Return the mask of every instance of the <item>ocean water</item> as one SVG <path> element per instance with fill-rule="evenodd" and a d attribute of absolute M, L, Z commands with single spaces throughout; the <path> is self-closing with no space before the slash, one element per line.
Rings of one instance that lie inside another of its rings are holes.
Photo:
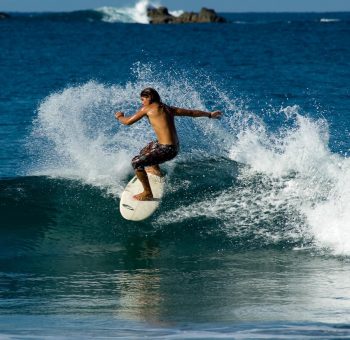
<path fill-rule="evenodd" d="M 88 339 L 92 338 L 149 339 L 350 339 L 350 159 L 350 13 L 221 13 L 230 21 L 226 24 L 148 25 L 145 12 L 148 2 L 141 1 L 131 8 L 104 8 L 66 13 L 12 13 L 12 19 L 0 21 L 0 133 L 1 139 L 0 160 L 0 339 Z M 168 173 L 167 191 L 160 207 L 150 219 L 137 223 L 124 220 L 119 213 L 119 194 L 132 175 L 130 160 L 154 135 L 147 122 L 142 120 L 130 127 L 118 125 L 113 112 L 120 110 L 132 115 L 140 106 L 139 93 L 146 86 L 156 87 L 165 103 L 181 107 L 223 111 L 221 121 L 180 117 L 176 119 L 181 145 L 181 154 L 162 168 Z"/>

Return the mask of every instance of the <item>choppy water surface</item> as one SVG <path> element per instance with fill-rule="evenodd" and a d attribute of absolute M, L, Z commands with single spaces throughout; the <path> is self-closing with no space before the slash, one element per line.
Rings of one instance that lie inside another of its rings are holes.
<path fill-rule="evenodd" d="M 107 8 L 69 13 L 13 14 L 12 19 L 0 22 L 0 41 L 4 51 L 0 58 L 0 75 L 2 82 L 0 109 L 1 162 L 0 175 L 0 338 L 92 338 L 96 337 L 190 339 L 233 338 L 242 339 L 349 339 L 350 284 L 349 127 L 349 13 L 279 14 L 224 14 L 231 21 L 224 25 L 188 25 L 156 26 L 144 24 L 145 2 L 140 2 L 133 8 Z M 163 167 L 168 175 L 167 191 L 160 209 L 148 220 L 137 224 L 123 220 L 118 211 L 119 195 L 131 175 L 130 159 L 143 145 L 154 137 L 145 120 L 129 127 L 118 125 L 112 116 L 115 109 L 131 114 L 139 107 L 139 92 L 146 86 L 154 86 L 169 105 L 209 110 L 220 109 L 225 113 L 221 121 L 178 118 L 177 123 L 181 144 L 181 155 Z"/>

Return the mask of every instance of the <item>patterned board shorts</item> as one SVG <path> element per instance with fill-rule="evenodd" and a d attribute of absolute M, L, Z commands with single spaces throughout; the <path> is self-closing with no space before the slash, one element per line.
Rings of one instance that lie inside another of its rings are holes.
<path fill-rule="evenodd" d="M 174 145 L 160 144 L 156 141 L 152 141 L 145 147 L 140 151 L 139 155 L 135 156 L 132 160 L 132 165 L 135 170 L 142 170 L 148 166 L 157 165 L 163 163 L 172 159 L 178 154 L 179 149 L 178 145 Z"/>

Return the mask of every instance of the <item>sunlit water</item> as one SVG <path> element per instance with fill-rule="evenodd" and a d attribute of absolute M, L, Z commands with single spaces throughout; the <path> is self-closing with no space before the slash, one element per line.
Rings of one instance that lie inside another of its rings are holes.
<path fill-rule="evenodd" d="M 100 8 L 96 10 L 59 14 L 14 15 L 12 19 L 0 22 L 2 88 L 0 106 L 1 163 L 0 206 L 2 221 L 0 229 L 0 338 L 125 338 L 208 339 L 217 338 L 262 339 L 349 338 L 350 286 L 350 234 L 349 91 L 349 13 L 307 14 L 226 14 L 229 24 L 151 26 L 144 21 L 146 2 L 141 1 L 133 8 Z M 132 175 L 130 160 L 142 146 L 154 137 L 146 120 L 129 127 L 118 125 L 113 116 L 115 109 L 131 114 L 140 106 L 139 93 L 145 86 L 154 86 L 169 105 L 207 110 L 221 109 L 224 113 L 222 120 L 178 118 L 177 125 L 181 143 L 181 154 L 163 167 L 168 176 L 166 193 L 159 210 L 149 219 L 139 224 L 123 220 L 118 209 L 120 192 Z"/>

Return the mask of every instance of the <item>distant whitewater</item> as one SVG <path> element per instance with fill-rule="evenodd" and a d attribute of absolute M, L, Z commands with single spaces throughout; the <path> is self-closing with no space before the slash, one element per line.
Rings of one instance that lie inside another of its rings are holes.
<path fill-rule="evenodd" d="M 134 7 L 117 8 L 113 7 L 105 7 L 97 8 L 96 11 L 102 13 L 103 17 L 102 18 L 103 21 L 113 23 L 117 22 L 128 23 L 137 23 L 146 24 L 149 22 L 147 14 L 147 8 L 153 5 L 147 0 L 142 0 L 137 2 Z"/>
<path fill-rule="evenodd" d="M 125 7 L 121 8 L 111 7 L 105 7 L 97 8 L 96 11 L 102 13 L 103 16 L 102 21 L 113 23 L 117 22 L 126 23 L 134 23 L 147 24 L 149 23 L 149 19 L 147 15 L 147 8 L 159 7 L 161 5 L 158 3 L 154 3 L 147 0 L 142 0 L 137 2 L 134 7 Z M 177 16 L 181 15 L 183 12 L 181 9 L 176 11 L 170 11 L 170 14 Z"/>

